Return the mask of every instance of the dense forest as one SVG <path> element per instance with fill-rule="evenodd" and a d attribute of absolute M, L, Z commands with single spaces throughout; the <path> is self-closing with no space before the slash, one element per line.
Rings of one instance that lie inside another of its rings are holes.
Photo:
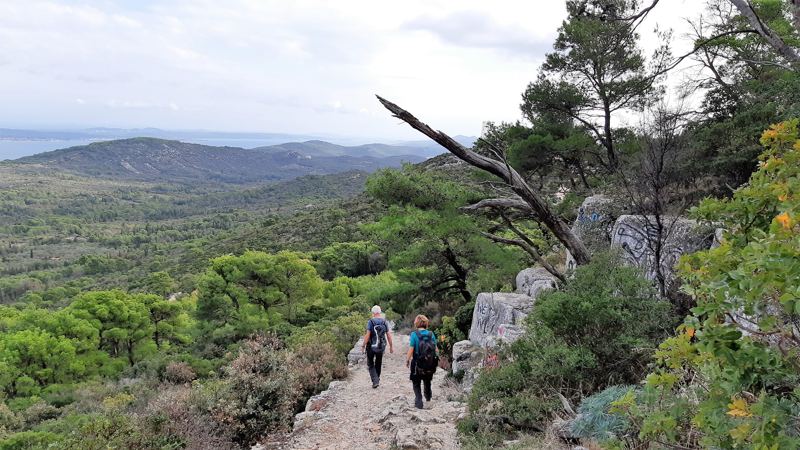
<path fill-rule="evenodd" d="M 569 432 L 558 435 L 565 443 L 600 448 L 796 448 L 800 446 L 799 339 L 800 287 L 800 4 L 793 0 L 707 0 L 706 14 L 692 20 L 692 52 L 673 55 L 674 37 L 662 30 L 663 45 L 647 56 L 640 45 L 641 22 L 658 16 L 659 0 L 642 4 L 634 0 L 567 0 L 567 16 L 539 72 L 521 95 L 519 122 L 487 123 L 480 139 L 469 149 L 381 97 L 390 112 L 451 152 L 399 169 L 306 176 L 282 182 L 233 184 L 218 180 L 188 182 L 118 179 L 81 174 L 34 162 L 5 162 L 0 171 L 0 449 L 175 448 L 243 448 L 290 431 L 293 417 L 309 398 L 348 373 L 346 355 L 361 334 L 371 305 L 383 304 L 389 318 L 405 328 L 420 311 L 430 316 L 443 355 L 468 336 L 478 293 L 514 291 L 514 276 L 525 267 L 544 267 L 559 284 L 538 298 L 519 341 L 493 349 L 470 393 L 464 393 L 470 412 L 458 425 L 463 448 L 497 448 L 512 440 L 538 439 L 571 415 Z M 569 229 L 585 197 L 606 194 L 624 212 L 648 218 L 657 259 L 670 232 L 670 218 L 687 217 L 720 230 L 719 246 L 680 257 L 676 278 L 659 269 L 651 277 L 624 263 L 620 254 L 586 241 Z M 692 61 L 690 82 L 681 83 L 680 102 L 664 100 L 675 67 Z"/>

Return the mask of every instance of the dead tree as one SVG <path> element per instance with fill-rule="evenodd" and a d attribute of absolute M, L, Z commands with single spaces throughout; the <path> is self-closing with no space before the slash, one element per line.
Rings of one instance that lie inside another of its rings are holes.
<path fill-rule="evenodd" d="M 533 189 L 515 169 L 511 167 L 508 163 L 487 157 L 468 149 L 444 133 L 433 129 L 399 106 L 377 95 L 378 100 L 394 115 L 439 144 L 460 159 L 473 166 L 500 177 L 521 200 L 528 205 L 540 222 L 550 230 L 553 234 L 570 252 L 579 266 L 589 263 L 591 259 L 590 253 L 582 242 L 562 219 L 554 213 L 549 204 L 537 191 Z"/>
<path fill-rule="evenodd" d="M 520 210 L 523 214 L 530 214 L 531 210 L 527 204 L 518 199 L 486 199 L 478 202 L 478 203 L 460 208 L 461 210 L 468 211 L 488 210 L 497 214 L 503 221 L 507 229 L 517 236 L 517 238 L 509 238 L 488 232 L 480 233 L 485 237 L 495 242 L 503 244 L 517 246 L 527 253 L 538 264 L 563 283 L 566 282 L 565 276 L 546 260 L 537 249 L 535 243 L 521 230 L 513 223 L 506 211 Z"/>
<path fill-rule="evenodd" d="M 797 69 L 800 65 L 800 52 L 795 48 L 791 46 L 783 39 L 759 17 L 752 4 L 747 0 L 729 0 L 739 11 L 755 30 L 776 52 L 784 58 Z M 800 1 L 796 0 L 789 0 L 789 4 L 792 17 L 792 23 L 796 32 L 800 32 Z"/>
<path fill-rule="evenodd" d="M 629 202 L 640 226 L 644 229 L 644 237 L 648 252 L 652 255 L 654 277 L 661 297 L 667 297 L 669 293 L 671 268 L 665 267 L 668 257 L 668 242 L 673 238 L 681 213 L 685 212 L 686 204 L 681 187 L 679 160 L 684 156 L 686 145 L 683 129 L 683 115 L 680 110 L 674 111 L 661 103 L 650 110 L 650 119 L 642 125 L 641 134 L 642 150 L 632 162 L 630 172 L 618 171 L 624 190 L 624 194 Z"/>

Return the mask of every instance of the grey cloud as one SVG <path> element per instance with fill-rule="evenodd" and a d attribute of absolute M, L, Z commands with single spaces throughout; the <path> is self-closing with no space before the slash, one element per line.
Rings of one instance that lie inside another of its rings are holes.
<path fill-rule="evenodd" d="M 490 49 L 531 59 L 537 59 L 550 50 L 554 38 L 539 38 L 522 29 L 506 27 L 494 21 L 487 14 L 474 11 L 460 11 L 441 16 L 423 15 L 402 25 L 404 29 L 432 33 L 445 43 L 462 47 Z"/>

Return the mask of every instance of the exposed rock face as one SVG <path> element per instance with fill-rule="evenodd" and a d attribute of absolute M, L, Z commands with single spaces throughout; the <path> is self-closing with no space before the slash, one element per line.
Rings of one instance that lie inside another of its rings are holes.
<path fill-rule="evenodd" d="M 452 370 L 454 374 L 462 373 L 461 385 L 461 389 L 465 391 L 470 391 L 476 379 L 484 357 L 485 353 L 482 348 L 476 346 L 469 340 L 458 341 L 453 347 L 452 354 L 453 359 L 452 364 Z"/>
<path fill-rule="evenodd" d="M 356 365 L 363 361 L 366 357 L 365 353 L 361 351 L 364 339 L 361 337 L 348 354 L 348 361 L 349 365 Z"/>
<path fill-rule="evenodd" d="M 621 256 L 628 264 L 640 268 L 648 279 L 655 280 L 659 265 L 667 280 L 673 280 L 675 276 L 675 265 L 682 254 L 709 248 L 714 240 L 715 232 L 713 228 L 699 224 L 693 220 L 677 217 L 666 216 L 661 218 L 663 224 L 661 257 L 660 261 L 656 261 L 655 249 L 658 235 L 654 217 L 650 216 L 624 215 L 618 218 L 613 228 L 611 246 L 621 249 Z"/>
<path fill-rule="evenodd" d="M 545 269 L 541 267 L 526 268 L 518 274 L 516 278 L 517 293 L 526 295 L 535 299 L 543 290 L 555 288 L 557 283 L 557 279 Z"/>
<path fill-rule="evenodd" d="M 621 213 L 621 207 L 614 202 L 612 198 L 602 195 L 595 195 L 586 198 L 578 210 L 578 215 L 571 229 L 583 242 L 590 252 L 607 249 L 611 241 L 612 229 L 617 218 Z M 566 266 L 567 270 L 573 270 L 576 266 L 575 261 L 567 251 Z"/>
<path fill-rule="evenodd" d="M 517 337 L 519 329 L 510 327 L 521 325 L 534 306 L 534 298 L 523 294 L 509 293 L 480 293 L 477 297 L 472 319 L 472 324 L 469 334 L 469 338 L 472 343 L 479 346 L 493 346 L 500 340 L 507 340 Z M 507 338 L 505 334 L 511 331 Z"/>

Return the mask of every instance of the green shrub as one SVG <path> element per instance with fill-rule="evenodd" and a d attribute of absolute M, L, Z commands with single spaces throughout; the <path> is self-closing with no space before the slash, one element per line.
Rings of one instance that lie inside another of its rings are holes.
<path fill-rule="evenodd" d="M 676 322 L 669 303 L 658 299 L 650 283 L 638 275 L 635 269 L 622 266 L 610 255 L 597 255 L 591 264 L 580 267 L 562 290 L 547 292 L 538 299 L 535 308 L 528 318 L 526 334 L 503 352 L 500 367 L 485 370 L 475 384 L 469 400 L 471 414 L 483 430 L 495 430 L 498 418 L 516 428 L 543 428 L 554 412 L 561 408 L 558 393 L 576 403 L 583 397 L 615 384 L 623 383 L 630 384 L 639 382 L 645 374 L 657 342 L 669 333 Z"/>
<path fill-rule="evenodd" d="M 55 434 L 47 432 L 26 431 L 15 433 L 3 438 L 0 442 L 0 450 L 42 450 L 50 448 L 50 445 L 59 441 L 59 436 Z"/>
<path fill-rule="evenodd" d="M 226 369 L 227 377 L 223 386 L 223 392 L 214 408 L 214 415 L 232 431 L 235 441 L 242 445 L 251 445 L 260 437 L 274 432 L 286 431 L 290 426 L 301 393 L 297 391 L 297 374 L 289 369 L 290 355 L 276 338 L 260 336 L 248 340 L 243 343 L 237 356 Z"/>
<path fill-rule="evenodd" d="M 695 217 L 722 224 L 727 231 L 718 247 L 684 256 L 679 267 L 686 283 L 682 288 L 696 299 L 697 305 L 676 334 L 662 343 L 657 354 L 659 364 L 648 377 L 642 395 L 621 405 L 639 427 L 643 439 L 673 447 L 734 448 L 800 448 L 800 390 L 800 356 L 797 334 L 797 319 L 800 312 L 800 194 L 800 121 L 796 119 L 775 125 L 763 133 L 761 140 L 766 149 L 760 158 L 759 169 L 730 199 L 708 199 L 692 211 Z"/>

